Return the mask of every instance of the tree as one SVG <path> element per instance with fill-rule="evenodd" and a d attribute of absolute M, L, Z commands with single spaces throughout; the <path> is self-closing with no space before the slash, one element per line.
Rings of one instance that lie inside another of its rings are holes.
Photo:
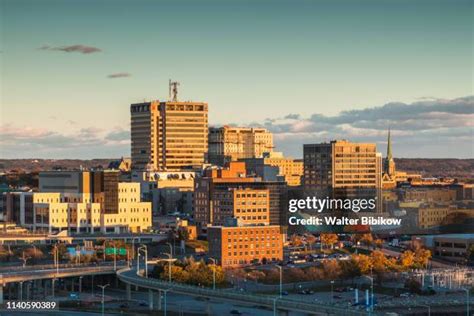
<path fill-rule="evenodd" d="M 362 254 L 358 254 L 360 255 L 354 255 L 353 257 L 359 268 L 362 274 L 366 274 L 370 273 L 372 266 L 372 261 L 370 257 L 366 255 Z"/>
<path fill-rule="evenodd" d="M 332 249 L 333 247 L 333 245 L 338 241 L 338 237 L 337 234 L 329 233 L 322 233 L 321 236 L 321 244 L 329 245 Z"/>
<path fill-rule="evenodd" d="M 414 265 L 419 268 L 426 268 L 428 265 L 429 261 L 431 257 L 431 251 L 426 249 L 420 248 L 418 248 L 415 252 Z"/>
<path fill-rule="evenodd" d="M 308 234 L 306 237 L 306 242 L 308 243 L 310 251 L 312 249 L 312 245 L 315 243 L 317 239 L 316 238 L 313 234 Z"/>
<path fill-rule="evenodd" d="M 302 241 L 301 237 L 299 235 L 295 234 L 293 234 L 290 239 L 291 244 L 295 247 L 297 247 L 301 246 L 303 242 Z"/>
<path fill-rule="evenodd" d="M 344 261 L 340 261 L 341 273 L 343 277 L 352 279 L 353 280 L 357 277 L 362 275 L 361 268 L 356 258 L 352 257 L 350 260 Z"/>
<path fill-rule="evenodd" d="M 39 249 L 36 247 L 32 247 L 34 248 L 29 248 L 24 251 L 25 252 L 25 256 L 29 257 L 33 264 L 37 263 L 36 262 L 44 257 L 44 253 Z"/>
<path fill-rule="evenodd" d="M 360 241 L 366 245 L 368 247 L 370 247 L 371 246 L 373 241 L 373 237 L 371 233 L 366 233 L 361 236 Z"/>
<path fill-rule="evenodd" d="M 414 265 L 415 261 L 415 253 L 410 250 L 407 250 L 402 253 L 400 257 L 400 262 L 402 266 L 404 269 L 408 269 L 412 267 Z"/>
<path fill-rule="evenodd" d="M 410 278 L 405 281 L 405 285 L 404 286 L 410 293 L 421 294 L 422 290 L 421 283 L 416 279 L 414 278 Z"/>
<path fill-rule="evenodd" d="M 338 278 L 341 274 L 341 269 L 337 261 L 338 260 L 324 260 L 322 263 L 322 268 L 325 276 L 330 279 L 334 279 Z"/>
<path fill-rule="evenodd" d="M 178 230 L 178 240 L 188 241 L 189 239 L 189 231 L 184 227 L 183 227 Z"/>
<path fill-rule="evenodd" d="M 373 270 L 379 274 L 383 273 L 386 270 L 387 266 L 387 259 L 382 251 L 376 250 L 371 253 L 371 257 Z"/>

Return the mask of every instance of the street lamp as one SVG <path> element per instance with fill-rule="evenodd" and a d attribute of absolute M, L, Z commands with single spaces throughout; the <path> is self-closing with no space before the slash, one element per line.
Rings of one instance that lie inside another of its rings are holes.
<path fill-rule="evenodd" d="M 163 253 L 163 254 L 168 256 L 169 258 L 169 281 L 171 284 L 171 278 L 172 280 L 171 273 L 171 266 L 172 258 L 172 254 L 167 253 Z"/>
<path fill-rule="evenodd" d="M 23 281 L 20 281 L 20 301 L 23 301 Z"/>
<path fill-rule="evenodd" d="M 79 293 L 83 292 L 82 291 L 82 280 L 83 276 L 80 276 L 79 279 Z"/>
<path fill-rule="evenodd" d="M 170 250 L 170 254 L 173 255 L 174 255 L 174 251 L 172 250 L 174 250 L 172 244 L 168 242 L 166 244 L 169 246 Z"/>
<path fill-rule="evenodd" d="M 279 269 L 280 282 L 279 291 L 279 298 L 282 298 L 282 270 L 283 270 L 282 266 L 278 265 L 274 265 Z"/>
<path fill-rule="evenodd" d="M 105 285 L 96 285 L 102 289 L 102 298 L 101 302 L 102 306 L 101 311 L 102 311 L 102 315 L 104 315 L 104 298 L 105 288 L 111 284 L 107 284 Z"/>
<path fill-rule="evenodd" d="M 280 297 L 276 297 L 272 299 L 273 301 L 273 316 L 277 316 L 276 309 L 276 303 L 279 298 Z"/>
<path fill-rule="evenodd" d="M 116 251 L 117 249 L 115 243 L 113 247 L 114 251 L 114 271 L 116 271 Z"/>
<path fill-rule="evenodd" d="M 164 294 L 164 316 L 167 316 L 167 292 L 171 290 L 172 289 L 165 289 L 167 290 L 162 290 Z"/>
<path fill-rule="evenodd" d="M 334 280 L 332 280 L 330 281 L 331 287 L 331 305 L 333 302 L 334 298 L 333 294 L 333 290 Z"/>
<path fill-rule="evenodd" d="M 137 275 L 139 272 L 139 263 L 140 251 L 143 251 L 145 255 L 144 257 L 145 259 L 145 277 L 148 278 L 148 266 L 147 262 L 148 254 L 147 247 L 146 245 L 142 245 L 138 248 L 137 261 L 137 268 L 138 266 Z"/>
<path fill-rule="evenodd" d="M 217 289 L 216 288 L 216 260 L 213 258 L 209 258 L 209 260 L 212 260 L 213 264 L 213 290 Z"/>
<path fill-rule="evenodd" d="M 466 315 L 469 316 L 470 314 L 470 289 L 466 288 L 463 288 L 463 289 L 466 293 L 467 297 L 466 298 Z"/>

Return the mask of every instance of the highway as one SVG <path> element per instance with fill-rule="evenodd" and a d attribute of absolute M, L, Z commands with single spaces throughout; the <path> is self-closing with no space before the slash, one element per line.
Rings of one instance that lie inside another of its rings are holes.
<path fill-rule="evenodd" d="M 211 299 L 218 299 L 244 305 L 260 306 L 273 309 L 275 306 L 277 310 L 284 311 L 299 312 L 311 315 L 345 315 L 349 316 L 354 315 L 367 315 L 367 313 L 346 308 L 337 307 L 320 304 L 310 303 L 307 301 L 290 300 L 285 298 L 279 298 L 272 296 L 267 296 L 247 294 L 230 290 L 225 290 L 219 289 L 215 290 L 189 285 L 171 283 L 157 279 L 147 278 L 137 275 L 137 269 L 128 267 L 117 271 L 117 276 L 122 282 L 148 289 L 158 291 L 169 291 L 173 293 L 188 295 L 196 297 L 201 297 Z"/>
<path fill-rule="evenodd" d="M 58 269 L 49 267 L 45 269 L 44 268 L 28 269 L 20 271 L 0 272 L 0 284 L 4 285 L 8 283 L 29 281 L 34 280 L 57 278 L 63 278 L 87 275 L 91 275 L 112 274 L 116 272 L 113 265 L 108 264 L 106 265 L 70 267 L 61 267 Z M 121 262 L 117 266 L 117 270 L 127 265 Z"/>

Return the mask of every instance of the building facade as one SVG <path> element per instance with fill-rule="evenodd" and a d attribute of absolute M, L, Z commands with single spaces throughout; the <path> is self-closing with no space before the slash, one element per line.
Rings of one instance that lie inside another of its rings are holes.
<path fill-rule="evenodd" d="M 208 149 L 208 104 L 201 102 L 188 102 L 170 101 L 164 102 L 152 101 L 142 103 L 132 104 L 130 108 L 131 112 L 131 147 L 132 169 L 137 170 L 151 170 L 155 171 L 178 170 L 184 168 L 197 167 L 203 165 Z"/>
<path fill-rule="evenodd" d="M 209 162 L 218 165 L 223 166 L 229 162 L 244 158 L 255 158 L 262 157 L 263 153 L 273 151 L 273 136 L 268 130 L 261 128 L 247 128 L 223 126 L 224 127 L 213 128 L 209 128 Z"/>
<path fill-rule="evenodd" d="M 313 144 L 304 144 L 304 171 L 303 182 L 305 195 L 312 196 L 339 198 L 377 198 L 377 211 L 382 212 L 381 190 L 382 186 L 382 155 L 376 151 L 376 145 L 368 143 L 352 143 L 346 140 L 336 140 L 329 143 Z"/>
<path fill-rule="evenodd" d="M 248 174 L 260 177 L 264 180 L 276 181 L 280 180 L 286 182 L 288 186 L 300 186 L 304 168 L 303 160 L 299 159 L 285 158 L 281 152 L 265 152 L 262 158 L 252 158 L 240 159 L 246 163 L 246 167 Z M 277 173 L 272 172 L 272 168 L 268 168 L 268 166 L 275 167 L 277 168 Z"/>
<path fill-rule="evenodd" d="M 230 268 L 248 265 L 259 262 L 266 263 L 283 261 L 283 235 L 281 231 L 281 226 L 214 226 L 209 228 L 208 236 L 209 248 L 209 256 L 216 259 L 219 264 L 224 268 Z"/>

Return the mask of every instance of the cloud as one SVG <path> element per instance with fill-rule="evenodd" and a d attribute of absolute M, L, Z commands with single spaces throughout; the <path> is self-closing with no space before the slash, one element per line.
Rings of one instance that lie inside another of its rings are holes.
<path fill-rule="evenodd" d="M 0 157 L 5 158 L 76 158 L 113 157 L 128 156 L 130 153 L 130 138 L 120 137 L 122 130 L 109 130 L 93 127 L 87 127 L 65 133 L 50 130 L 46 128 L 36 128 L 16 126 L 9 124 L 0 126 Z"/>
<path fill-rule="evenodd" d="M 59 46 L 55 47 L 47 45 L 45 45 L 39 48 L 41 50 L 56 51 L 60 51 L 68 53 L 76 52 L 84 54 L 90 54 L 99 52 L 103 51 L 101 49 L 96 47 L 83 45 L 81 44 L 75 44 L 77 45 L 63 46 Z"/>
<path fill-rule="evenodd" d="M 119 73 L 110 74 L 106 77 L 108 78 L 115 79 L 113 78 L 118 78 L 131 77 L 131 73 L 121 72 Z"/>
<path fill-rule="evenodd" d="M 391 127 L 394 144 L 399 149 L 398 154 L 405 157 L 465 157 L 470 158 L 474 156 L 474 148 L 472 144 L 474 132 L 474 95 L 450 100 L 443 99 L 427 98 L 408 104 L 397 102 L 393 102 L 380 106 L 354 110 L 344 111 L 334 116 L 327 116 L 317 113 L 305 118 L 296 114 L 289 114 L 280 118 L 268 118 L 262 124 L 258 123 L 248 124 L 266 128 L 274 133 L 274 137 L 277 149 L 291 155 L 301 157 L 302 153 L 302 144 L 322 142 L 337 139 L 347 139 L 352 141 L 373 142 L 378 143 L 380 152 L 385 150 L 388 126 Z"/>

